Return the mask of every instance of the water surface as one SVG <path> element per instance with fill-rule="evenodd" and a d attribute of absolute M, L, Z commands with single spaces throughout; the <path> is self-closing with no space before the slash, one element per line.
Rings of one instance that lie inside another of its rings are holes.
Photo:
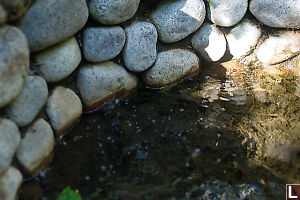
<path fill-rule="evenodd" d="M 26 179 L 21 191 L 21 199 L 54 199 L 67 186 L 77 189 L 84 199 L 129 199 L 201 199 L 205 200 L 222 199 L 234 200 L 239 199 L 285 199 L 285 183 L 291 181 L 300 183 L 299 172 L 300 167 L 299 140 L 300 126 L 294 125 L 299 123 L 299 96 L 297 96 L 297 79 L 294 75 L 288 76 L 271 77 L 257 74 L 257 70 L 239 70 L 239 68 L 230 69 L 220 65 L 205 67 L 198 76 L 169 87 L 159 90 L 144 88 L 129 96 L 114 100 L 95 113 L 85 114 L 66 136 L 57 141 L 54 158 L 49 167 L 41 173 L 31 178 Z"/>

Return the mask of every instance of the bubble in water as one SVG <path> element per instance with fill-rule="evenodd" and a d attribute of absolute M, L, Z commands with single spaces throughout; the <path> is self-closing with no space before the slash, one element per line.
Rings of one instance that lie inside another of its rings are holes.
<path fill-rule="evenodd" d="M 130 146 L 129 149 L 131 151 L 135 149 L 135 147 L 134 146 Z"/>
<path fill-rule="evenodd" d="M 191 193 L 190 192 L 186 192 L 185 195 L 186 198 L 189 199 L 191 198 Z"/>
<path fill-rule="evenodd" d="M 192 157 L 196 157 L 200 155 L 201 152 L 200 149 L 195 149 L 193 153 L 192 152 Z"/>
<path fill-rule="evenodd" d="M 62 144 L 63 146 L 67 146 L 67 142 L 65 141 L 63 141 Z"/>
<path fill-rule="evenodd" d="M 106 170 L 106 166 L 102 165 L 100 168 L 102 172 L 105 172 Z"/>
<path fill-rule="evenodd" d="M 104 182 L 106 180 L 104 178 L 100 177 L 99 180 L 99 182 Z"/>
<path fill-rule="evenodd" d="M 136 154 L 136 158 L 139 159 L 145 159 L 146 157 L 146 156 L 143 152 L 139 151 L 137 151 Z"/>

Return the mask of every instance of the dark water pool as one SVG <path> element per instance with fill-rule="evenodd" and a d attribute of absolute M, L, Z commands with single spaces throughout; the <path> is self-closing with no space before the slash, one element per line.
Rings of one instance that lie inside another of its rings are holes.
<path fill-rule="evenodd" d="M 201 199 L 206 200 L 221 199 L 225 200 L 246 199 L 252 200 L 270 199 L 274 200 L 285 199 L 285 184 L 290 180 L 299 181 L 299 154 L 295 146 L 282 145 L 288 150 L 293 149 L 293 154 L 287 150 L 288 160 L 281 159 L 282 155 L 276 152 L 276 148 L 270 148 L 275 144 L 259 147 L 263 144 L 269 144 L 267 138 L 276 138 L 271 134 L 278 134 L 270 129 L 264 136 L 260 133 L 267 129 L 267 124 L 282 114 L 281 108 L 276 109 L 271 105 L 277 105 L 275 101 L 258 101 L 259 98 L 266 98 L 267 94 L 253 93 L 257 80 L 246 84 L 239 79 L 228 76 L 226 69 L 220 66 L 215 66 L 204 70 L 199 76 L 162 90 L 142 89 L 130 96 L 115 100 L 97 112 L 84 115 L 81 119 L 63 139 L 57 141 L 54 158 L 52 162 L 47 169 L 33 177 L 26 179 L 20 193 L 21 199 L 55 199 L 60 192 L 67 186 L 77 189 L 84 199 L 126 199 L 130 200 L 141 199 Z M 299 98 L 294 94 L 296 85 L 291 91 L 286 91 L 290 95 L 288 100 L 295 108 L 295 101 L 299 103 Z M 289 116 L 296 119 L 299 114 L 296 107 Z M 294 123 L 294 119 L 282 119 L 287 123 Z M 283 135 L 292 134 L 287 131 L 283 131 Z M 282 129 L 272 125 L 277 131 Z M 291 170 L 291 173 L 284 173 L 285 170 Z M 260 148 L 267 149 L 263 153 Z M 260 145 L 259 140 L 265 140 Z M 265 128 L 261 131 L 258 127 Z M 262 113 L 260 109 L 267 111 Z M 269 109 L 273 110 L 270 115 Z M 292 130 L 296 129 L 291 125 Z"/>

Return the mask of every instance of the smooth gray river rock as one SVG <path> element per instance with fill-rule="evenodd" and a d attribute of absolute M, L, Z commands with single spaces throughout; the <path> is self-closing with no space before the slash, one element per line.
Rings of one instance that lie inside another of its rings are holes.
<path fill-rule="evenodd" d="M 36 52 L 42 50 L 55 44 L 63 41 L 72 36 L 84 26 L 87 21 L 89 15 L 87 6 L 85 0 L 37 0 L 29 9 L 19 23 L 19 27 L 25 34 L 28 40 L 31 52 Z"/>
<path fill-rule="evenodd" d="M 114 26 L 110 27 L 93 27 L 85 29 L 84 33 L 83 44 L 83 52 L 86 59 L 91 62 L 101 62 L 109 60 L 117 56 L 121 52 L 123 47 L 124 47 L 126 37 L 124 31 L 121 27 L 117 26 Z"/>
<path fill-rule="evenodd" d="M 56 136 L 60 136 L 61 135 L 72 125 L 76 122 L 76 120 L 80 118 L 82 114 L 82 105 L 81 101 L 77 95 L 71 89 L 60 86 L 57 86 L 52 92 L 52 93 L 48 99 L 46 107 L 46 111 L 50 121 L 51 126 L 55 130 Z"/>
<path fill-rule="evenodd" d="M 53 132 L 50 125 L 43 119 L 39 119 L 25 132 L 25 137 L 21 140 L 20 145 L 17 151 L 17 158 L 22 165 L 32 174 L 38 170 L 43 168 L 49 159 L 53 150 L 55 141 Z"/>
<path fill-rule="evenodd" d="M 213 61 L 214 62 L 220 60 L 225 53 L 226 49 L 226 40 L 224 35 L 220 29 L 216 26 L 212 24 L 204 23 L 193 36 L 191 41 L 192 43 L 193 48 L 203 57 L 207 60 L 209 61 Z"/>
<path fill-rule="evenodd" d="M 79 72 L 78 77 L 77 84 L 86 110 L 92 110 L 103 104 L 105 100 L 107 100 L 113 97 L 130 91 L 136 88 L 138 81 L 137 77 L 133 74 L 126 71 L 124 67 L 109 61 L 105 62 L 92 64 L 86 64 L 82 66 Z"/>
<path fill-rule="evenodd" d="M 159 40 L 166 43 L 171 43 L 176 42 L 186 37 L 197 30 L 202 24 L 205 18 L 206 13 L 205 8 L 205 3 L 201 0 L 180 0 L 176 1 L 162 1 L 157 7 L 154 12 L 150 16 L 153 22 L 157 29 L 159 36 Z"/>
<path fill-rule="evenodd" d="M 241 21 L 245 14 L 247 10 L 248 6 L 248 0 L 239 0 L 235 1 L 229 0 L 215 0 L 211 1 L 208 1 L 207 12 L 207 18 L 215 24 L 220 26 L 229 27 L 234 25 Z"/>
<path fill-rule="evenodd" d="M 71 74 L 78 66 L 81 61 L 81 53 L 80 48 L 77 41 L 73 36 L 65 41 L 49 48 L 36 54 L 32 55 L 34 63 L 33 62 L 32 68 L 40 74 L 46 81 L 51 83 L 53 82 L 57 82 L 62 80 Z"/>
<path fill-rule="evenodd" d="M 92 17 L 93 18 L 99 22 L 103 24 L 112 25 L 121 23 L 133 17 L 137 10 L 140 2 L 140 0 L 90 0 L 89 6 L 89 10 Z"/>
<path fill-rule="evenodd" d="M 154 87 L 162 87 L 176 82 L 180 80 L 185 77 L 193 75 L 197 73 L 199 69 L 199 58 L 193 53 L 187 50 L 179 49 L 175 49 L 167 51 L 161 52 L 157 54 L 157 58 L 155 64 L 147 71 L 143 73 L 143 79 L 145 83 L 149 86 Z"/>
<path fill-rule="evenodd" d="M 250 53 L 250 52 L 256 45 L 258 41 L 262 34 L 262 31 L 260 25 L 246 18 L 234 27 L 232 28 L 228 34 L 226 34 L 226 38 L 228 43 L 230 53 L 236 58 L 240 58 Z"/>
<path fill-rule="evenodd" d="M 48 96 L 48 89 L 47 84 L 45 80 L 39 76 L 35 75 L 29 75 L 26 82 L 25 86 L 20 95 L 10 104 L 9 105 L 6 110 L 7 114 L 8 117 L 12 120 L 19 126 L 23 126 L 27 125 L 34 120 L 37 115 L 42 108 L 45 104 L 47 100 Z"/>
<path fill-rule="evenodd" d="M 19 170 L 14 167 L 10 166 L 4 173 L 5 174 L 0 175 L 0 196 L 1 200 L 13 200 L 17 199 L 18 190 L 22 183 L 23 179 L 23 177 Z"/>
<path fill-rule="evenodd" d="M 284 61 L 298 54 L 300 54 L 300 32 L 292 31 L 280 31 L 272 35 L 261 44 L 256 54 L 258 59 L 262 62 L 268 64 L 276 64 Z"/>
<path fill-rule="evenodd" d="M 29 51 L 28 44 L 26 38 L 22 32 L 18 28 L 11 26 L 6 25 L 1 27 L 0 28 L 0 47 L 1 51 L 0 56 L 0 108 L 6 105 L 19 95 L 23 87 L 26 80 L 29 69 Z"/>
<path fill-rule="evenodd" d="M 17 149 L 21 139 L 21 136 L 18 128 L 13 121 L 7 119 L 1 118 L 0 119 L 0 174 L 4 172 L 10 165 L 14 155 Z"/>
<path fill-rule="evenodd" d="M 126 27 L 125 31 L 126 35 L 126 43 L 122 53 L 125 65 L 128 70 L 135 72 L 141 72 L 147 70 L 155 61 L 157 53 L 156 47 L 157 39 L 158 35 L 155 27 L 152 23 L 146 22 L 133 22 L 130 26 Z"/>
<path fill-rule="evenodd" d="M 280 28 L 300 28 L 300 1 L 298 0 L 251 0 L 250 3 L 250 12 L 260 21 L 264 24 L 271 27 Z"/>

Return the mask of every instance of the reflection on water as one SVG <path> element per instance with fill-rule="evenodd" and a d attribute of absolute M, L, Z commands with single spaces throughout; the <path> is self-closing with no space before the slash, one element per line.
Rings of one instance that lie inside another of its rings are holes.
<path fill-rule="evenodd" d="M 225 200 L 246 199 L 285 199 L 285 182 L 300 183 L 300 160 L 299 149 L 300 127 L 299 123 L 300 115 L 299 98 L 296 94 L 299 89 L 299 79 L 295 71 L 266 75 L 266 69 L 254 69 L 248 70 L 228 64 L 211 66 L 204 69 L 200 75 L 192 80 L 188 80 L 175 86 L 160 90 L 142 89 L 133 96 L 117 100 L 106 106 L 99 112 L 84 116 L 78 124 L 57 145 L 53 162 L 44 172 L 26 180 L 21 192 L 21 199 L 35 199 L 24 194 L 35 194 L 37 199 L 53 199 L 67 186 L 77 189 L 85 199 L 201 199 L 206 200 L 221 199 Z"/>

